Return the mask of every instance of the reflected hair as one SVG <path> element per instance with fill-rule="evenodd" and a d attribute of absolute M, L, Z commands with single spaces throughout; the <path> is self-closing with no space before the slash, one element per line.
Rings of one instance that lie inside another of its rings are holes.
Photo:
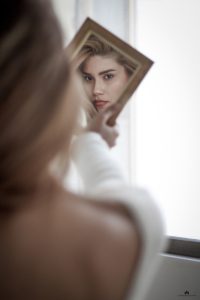
<path fill-rule="evenodd" d="M 73 112 L 74 108 L 69 99 L 64 98 L 69 85 L 70 75 L 70 67 L 63 49 L 63 40 L 60 26 L 54 14 L 51 3 L 47 0 L 15 0 L 11 1 L 3 0 L 3 5 L 1 2 L 0 19 L 0 129 L 1 134 L 0 145 L 0 194 L 14 194 L 33 190 L 43 180 L 50 171 L 50 163 L 56 159 L 61 162 L 62 167 L 58 173 L 64 174 L 67 164 L 65 160 L 69 146 L 73 129 L 72 125 L 74 116 Z"/>
<path fill-rule="evenodd" d="M 122 54 L 116 50 L 108 43 L 99 38 L 95 35 L 91 35 L 86 41 L 81 50 L 81 55 L 86 55 L 86 59 L 90 57 L 91 56 L 96 56 L 94 55 L 113 57 L 118 63 L 124 67 L 129 77 L 132 76 L 137 67 L 137 65 Z M 83 72 L 84 66 L 84 61 L 80 66 L 80 71 Z"/>

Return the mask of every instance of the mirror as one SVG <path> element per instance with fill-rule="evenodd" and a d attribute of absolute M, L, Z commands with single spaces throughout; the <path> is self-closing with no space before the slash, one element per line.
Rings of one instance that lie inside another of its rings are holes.
<path fill-rule="evenodd" d="M 152 65 L 153 61 L 148 58 L 103 27 L 89 18 L 88 17 L 66 49 L 67 53 L 80 77 L 85 97 L 85 102 L 83 106 L 88 120 L 100 111 L 117 102 L 117 109 L 109 119 L 108 124 L 113 125 L 117 117 Z"/>

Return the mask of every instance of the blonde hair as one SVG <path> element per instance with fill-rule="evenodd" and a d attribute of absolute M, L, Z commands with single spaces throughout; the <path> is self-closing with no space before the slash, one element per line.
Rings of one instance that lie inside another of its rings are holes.
<path fill-rule="evenodd" d="M 61 30 L 48 0 L 19 0 L 12 2 L 12 8 L 9 3 L 0 10 L 0 54 L 0 65 L 1 69 L 0 78 L 0 130 L 1 134 L 0 143 L 0 194 L 6 195 L 26 192 L 36 188 L 49 171 L 49 165 L 52 160 L 59 155 L 63 168 L 59 168 L 62 175 L 66 167 L 66 158 L 73 130 L 75 106 L 69 97 L 64 97 L 69 86 L 70 74 L 70 68 L 64 51 Z"/>
<path fill-rule="evenodd" d="M 101 39 L 99 38 L 95 35 L 90 35 L 88 39 L 86 41 L 81 50 L 81 54 L 86 54 L 86 59 L 91 56 L 99 55 L 100 56 L 106 56 L 113 57 L 118 63 L 124 67 L 127 74 L 129 76 L 133 75 L 133 74 L 137 67 L 137 65 L 126 57 L 116 50 L 109 44 L 105 42 Z M 87 60 L 83 61 L 79 68 L 81 72 L 83 72 L 84 64 L 84 62 Z"/>

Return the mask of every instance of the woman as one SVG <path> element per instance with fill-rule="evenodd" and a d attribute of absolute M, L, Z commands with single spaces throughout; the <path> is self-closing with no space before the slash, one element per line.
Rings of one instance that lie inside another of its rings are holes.
<path fill-rule="evenodd" d="M 96 36 L 95 35 L 91 35 L 86 42 L 82 48 L 80 52 L 80 56 L 85 56 L 84 60 L 81 64 L 79 68 L 82 76 L 85 89 L 87 95 L 93 105 L 97 111 L 101 111 L 117 101 L 120 95 L 125 88 L 130 78 L 133 74 L 137 67 L 134 63 L 129 60 L 123 55 L 121 54 L 108 44 L 103 41 Z"/>
<path fill-rule="evenodd" d="M 0 68 L 0 129 L 1 133 L 0 146 L 0 288 L 0 299 L 41 300 L 48 299 L 88 299 L 123 299 L 129 296 L 139 299 L 151 277 L 158 254 L 163 244 L 162 220 L 155 204 L 145 192 L 136 190 L 126 184 L 119 169 L 109 156 L 109 148 L 114 144 L 116 137 L 116 129 L 105 124 L 113 110 L 101 113 L 89 124 L 87 129 L 75 140 L 70 151 L 71 140 L 76 127 L 80 103 L 72 73 L 63 49 L 63 43 L 60 28 L 48 0 L 14 0 L 1 2 L 0 17 Z M 76 195 L 63 188 L 63 177 L 68 164 L 71 149 L 85 184 L 85 195 Z"/>

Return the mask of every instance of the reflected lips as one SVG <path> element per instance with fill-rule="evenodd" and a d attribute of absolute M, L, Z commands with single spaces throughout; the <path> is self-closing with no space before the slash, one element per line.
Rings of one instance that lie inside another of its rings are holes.
<path fill-rule="evenodd" d="M 108 102 L 109 104 L 109 101 L 103 100 L 96 100 L 95 99 L 94 104 L 97 109 L 103 109 L 105 107 Z"/>

